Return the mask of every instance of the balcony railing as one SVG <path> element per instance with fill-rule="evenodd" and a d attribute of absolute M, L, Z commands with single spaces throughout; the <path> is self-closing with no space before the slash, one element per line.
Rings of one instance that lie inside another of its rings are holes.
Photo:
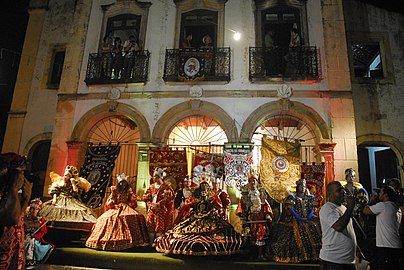
<path fill-rule="evenodd" d="M 131 83 L 142 83 L 147 82 L 149 66 L 149 59 L 150 53 L 146 50 L 142 51 L 137 51 L 130 55 L 124 55 L 112 53 L 91 53 L 89 56 L 85 82 L 88 84 L 108 84 Z"/>
<path fill-rule="evenodd" d="M 179 49 L 167 49 L 166 52 L 163 81 L 170 82 L 205 81 L 223 81 L 230 82 L 230 61 L 231 57 L 230 48 L 226 47 L 224 48 L 201 48 Z"/>
<path fill-rule="evenodd" d="M 264 81 L 276 78 L 280 78 L 294 80 L 319 80 L 319 65 L 317 48 L 314 46 L 303 46 L 292 50 L 284 49 L 278 47 L 274 48 L 252 47 L 249 48 L 249 75 L 250 81 Z"/>

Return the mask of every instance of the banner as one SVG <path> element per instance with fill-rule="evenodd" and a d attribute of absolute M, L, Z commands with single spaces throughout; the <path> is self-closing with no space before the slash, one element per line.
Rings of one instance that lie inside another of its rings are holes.
<path fill-rule="evenodd" d="M 248 175 L 251 170 L 251 165 L 253 162 L 253 157 L 252 152 L 245 154 L 233 154 L 225 150 L 224 155 L 225 167 L 225 171 L 226 175 L 225 182 L 228 186 L 235 187 L 239 190 L 246 184 L 248 183 Z"/>
<path fill-rule="evenodd" d="M 152 149 L 148 151 L 149 157 L 149 173 L 152 177 L 156 167 L 165 168 L 166 176 L 167 174 L 165 181 L 169 180 L 172 184 L 172 188 L 175 190 L 178 184 L 184 179 L 187 174 L 187 165 L 186 150 L 156 149 Z"/>
<path fill-rule="evenodd" d="M 301 178 L 306 179 L 306 183 L 307 187 L 311 194 L 316 195 L 317 210 L 323 205 L 324 201 L 324 188 L 325 176 L 326 168 L 325 163 L 317 164 L 314 163 L 310 164 L 303 163 L 301 166 Z"/>
<path fill-rule="evenodd" d="M 296 181 L 300 179 L 300 143 L 295 143 L 273 139 L 269 139 L 264 136 L 262 139 L 262 145 L 261 152 L 262 158 L 260 164 L 260 178 L 261 184 L 272 198 L 279 203 L 283 202 L 288 196 L 287 188 L 292 185 L 294 185 Z"/>
<path fill-rule="evenodd" d="M 88 205 L 93 208 L 97 208 L 102 205 L 105 194 L 107 187 L 111 186 L 112 182 L 111 174 L 113 170 L 115 165 L 115 161 L 119 154 L 120 150 L 120 145 L 109 145 L 107 146 L 89 146 L 87 149 L 84 165 L 82 167 L 80 172 L 80 176 L 86 179 L 91 183 L 91 187 L 89 191 L 82 196 L 82 201 Z"/>
<path fill-rule="evenodd" d="M 222 178 L 224 171 L 224 158 L 222 154 L 215 154 L 198 151 L 194 154 L 193 161 L 193 169 L 192 182 L 197 185 L 199 185 L 199 179 L 204 176 L 206 176 L 210 179 L 212 177 L 218 178 Z"/>

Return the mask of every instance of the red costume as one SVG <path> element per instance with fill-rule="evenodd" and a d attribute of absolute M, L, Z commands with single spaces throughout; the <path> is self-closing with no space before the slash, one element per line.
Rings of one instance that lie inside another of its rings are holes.
<path fill-rule="evenodd" d="M 147 190 L 144 195 L 143 198 L 146 203 L 147 207 L 147 216 L 146 221 L 149 232 L 163 233 L 172 227 L 173 219 L 173 211 L 174 209 L 173 204 L 174 192 L 171 187 L 170 183 L 163 183 L 159 186 L 157 183 L 153 183 Z"/>

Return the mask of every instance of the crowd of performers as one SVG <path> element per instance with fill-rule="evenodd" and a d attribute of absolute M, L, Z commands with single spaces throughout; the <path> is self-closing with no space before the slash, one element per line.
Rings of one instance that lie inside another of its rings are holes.
<path fill-rule="evenodd" d="M 298 262 L 318 261 L 321 244 L 321 233 L 315 196 L 309 193 L 304 179 L 298 180 L 295 185 L 288 188 L 289 196 L 279 207 L 278 214 L 275 218 L 270 204 L 271 198 L 261 185 L 258 177 L 254 175 L 249 176 L 248 182 L 240 191 L 241 196 L 235 213 L 240 219 L 241 229 L 237 231 L 229 221 L 230 198 L 227 192 L 221 188 L 221 180 L 207 175 L 200 177 L 197 186 L 188 176 L 184 179 L 180 189 L 174 190 L 169 182 L 164 181 L 166 174 L 164 169 L 156 168 L 152 177 L 153 182 L 145 192 L 142 199 L 146 204 L 146 216 L 136 210 L 137 204 L 140 199 L 132 190 L 125 174 L 117 175 L 117 185 L 111 187 L 111 193 L 106 201 L 105 210 L 98 218 L 94 210 L 80 200 L 82 193 L 89 190 L 90 184 L 86 179 L 79 177 L 77 167 L 68 165 L 63 176 L 51 172 L 52 183 L 49 189 L 52 198 L 43 204 L 38 198 L 31 201 L 25 215 L 25 225 L 19 224 L 16 228 L 25 228 L 24 246 L 26 266 L 37 266 L 45 261 L 54 247 L 43 238 L 46 233 L 46 223 L 50 221 L 62 222 L 93 223 L 91 232 L 85 243 L 85 247 L 102 250 L 118 251 L 141 246 L 153 246 L 156 251 L 171 254 L 195 255 L 199 256 L 212 255 L 229 255 L 239 253 L 249 254 L 254 260 L 270 260 L 280 262 Z M 357 206 L 354 213 L 357 219 L 358 230 L 362 230 L 363 219 L 361 215 L 362 209 L 368 202 L 368 193 L 355 179 L 355 170 L 347 169 L 344 184 L 346 190 L 355 196 Z M 3 244 L 8 234 L 4 231 L 0 240 Z M 8 251 L 3 246 L 0 252 L 2 256 Z"/>

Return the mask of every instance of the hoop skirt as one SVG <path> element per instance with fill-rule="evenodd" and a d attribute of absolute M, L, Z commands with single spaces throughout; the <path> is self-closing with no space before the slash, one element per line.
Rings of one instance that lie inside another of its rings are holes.
<path fill-rule="evenodd" d="M 71 195 L 62 191 L 57 198 L 54 206 L 51 199 L 43 204 L 43 208 L 41 209 L 40 214 L 44 219 L 48 221 L 67 222 L 71 222 L 96 223 L 96 217 L 92 209 L 82 202 Z"/>
<path fill-rule="evenodd" d="M 200 256 L 211 255 L 228 255 L 241 252 L 245 242 L 243 237 L 237 232 L 236 232 L 231 224 L 221 218 L 217 212 L 212 206 L 210 201 L 201 201 L 192 206 L 190 213 L 182 218 L 178 224 L 174 226 L 171 230 L 163 234 L 155 240 L 153 245 L 158 252 L 162 252 L 168 254 L 196 255 Z"/>
<path fill-rule="evenodd" d="M 85 245 L 90 248 L 105 250 L 116 251 L 122 250 L 138 246 L 145 246 L 149 245 L 148 231 L 147 230 L 145 217 L 143 215 L 132 208 L 127 204 L 121 203 L 116 208 L 108 210 L 100 216 L 94 226 L 91 234 L 87 240 Z"/>

